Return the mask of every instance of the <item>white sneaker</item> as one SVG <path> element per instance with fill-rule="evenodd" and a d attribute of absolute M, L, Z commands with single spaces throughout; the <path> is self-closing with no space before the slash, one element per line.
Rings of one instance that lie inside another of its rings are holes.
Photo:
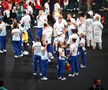
<path fill-rule="evenodd" d="M 80 73 L 75 73 L 76 76 L 80 75 L 78 74 Z"/>
<path fill-rule="evenodd" d="M 23 43 L 20 45 L 23 46 Z"/>
<path fill-rule="evenodd" d="M 23 53 L 24 55 L 28 55 L 30 53 L 28 51 L 24 51 Z"/>
<path fill-rule="evenodd" d="M 78 50 L 78 55 L 80 55 L 81 54 Z"/>
<path fill-rule="evenodd" d="M 51 55 L 51 59 L 54 59 L 53 55 L 52 57 Z"/>
<path fill-rule="evenodd" d="M 61 76 L 57 78 L 59 79 L 59 80 L 63 78 Z"/>
<path fill-rule="evenodd" d="M 79 10 L 79 8 L 76 9 Z"/>
<path fill-rule="evenodd" d="M 68 50 L 69 50 L 69 48 L 65 49 Z"/>
<path fill-rule="evenodd" d="M 13 57 L 17 58 L 20 57 L 16 55 Z"/>
<path fill-rule="evenodd" d="M 82 64 L 79 66 L 82 68 L 86 68 L 86 66 Z"/>
<path fill-rule="evenodd" d="M 40 76 L 42 76 L 42 73 L 39 73 Z"/>
<path fill-rule="evenodd" d="M 48 78 L 47 77 L 43 77 L 43 78 L 40 79 L 42 80 L 48 80 Z"/>
<path fill-rule="evenodd" d="M 38 75 L 36 74 L 38 73 L 33 73 L 34 76 Z"/>
<path fill-rule="evenodd" d="M 33 63 L 30 64 L 33 65 Z"/>
<path fill-rule="evenodd" d="M 56 53 L 56 51 L 53 52 Z"/>
<path fill-rule="evenodd" d="M 84 47 L 82 47 L 83 51 L 86 51 L 86 48 Z"/>
<path fill-rule="evenodd" d="M 27 46 L 30 46 L 29 42 L 28 44 L 27 42 Z"/>
<path fill-rule="evenodd" d="M 59 69 L 59 67 L 60 66 L 56 65 L 57 69 Z"/>
<path fill-rule="evenodd" d="M 23 57 L 23 54 L 22 54 L 20 55 L 19 56 L 19 57 Z"/>
<path fill-rule="evenodd" d="M 75 77 L 75 74 L 68 74 L 69 77 Z"/>
<path fill-rule="evenodd" d="M 36 41 L 32 41 L 33 45 L 35 42 Z"/>
<path fill-rule="evenodd" d="M 2 51 L 6 53 L 8 51 L 6 49 Z"/>
<path fill-rule="evenodd" d="M 83 53 L 86 54 L 87 54 L 87 52 Z"/>
<path fill-rule="evenodd" d="M 3 53 L 2 49 L 1 51 L 0 49 L 0 53 Z"/>
<path fill-rule="evenodd" d="M 51 62 L 50 58 L 49 60 L 48 58 L 48 62 Z"/>
<path fill-rule="evenodd" d="M 93 50 L 97 49 L 95 48 L 97 47 L 93 47 Z"/>
<path fill-rule="evenodd" d="M 102 47 L 98 48 L 101 50 L 102 50 Z"/>
<path fill-rule="evenodd" d="M 60 79 L 62 80 L 66 80 L 66 78 L 64 77 L 62 78 Z"/>

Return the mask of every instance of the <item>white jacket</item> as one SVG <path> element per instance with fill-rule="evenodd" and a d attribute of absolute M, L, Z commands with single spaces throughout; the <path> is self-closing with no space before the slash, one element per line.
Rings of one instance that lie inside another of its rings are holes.
<path fill-rule="evenodd" d="M 88 18 L 87 20 L 86 18 L 86 37 L 88 40 L 92 40 L 93 38 L 93 19 Z"/>
<path fill-rule="evenodd" d="M 102 42 L 102 37 L 101 39 L 102 35 L 102 32 L 103 26 L 100 21 L 94 21 L 93 24 L 93 32 L 94 34 L 93 35 L 94 39 L 93 37 L 94 42 Z"/>

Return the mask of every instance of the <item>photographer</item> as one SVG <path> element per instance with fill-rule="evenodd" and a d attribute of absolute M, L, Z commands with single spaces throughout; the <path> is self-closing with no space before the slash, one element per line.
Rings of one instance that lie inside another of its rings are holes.
<path fill-rule="evenodd" d="M 95 78 L 93 81 L 93 85 L 88 89 L 91 90 L 104 90 L 104 89 L 101 85 L 101 80 L 99 78 Z"/>

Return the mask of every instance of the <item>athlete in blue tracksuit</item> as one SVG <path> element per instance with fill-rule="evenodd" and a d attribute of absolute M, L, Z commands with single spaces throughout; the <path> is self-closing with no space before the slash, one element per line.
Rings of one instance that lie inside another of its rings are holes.
<path fill-rule="evenodd" d="M 39 60 L 40 70 L 40 76 L 42 72 L 41 63 L 41 50 L 42 52 L 41 48 L 42 46 L 40 41 L 38 37 L 37 36 L 36 40 L 35 44 L 34 42 L 32 47 L 33 57 L 33 75 L 37 75 L 37 63 Z"/>
<path fill-rule="evenodd" d="M 4 23 L 2 18 L 0 18 L 0 53 L 6 52 L 6 24 Z"/>
<path fill-rule="evenodd" d="M 37 19 L 37 34 L 41 41 L 42 37 L 42 35 L 44 24 L 45 22 L 46 24 L 47 18 L 43 13 L 43 10 L 39 10 L 39 12 L 36 19 Z"/>
<path fill-rule="evenodd" d="M 86 54 L 85 41 L 85 36 L 82 34 L 78 35 L 80 36 L 79 46 L 78 50 L 80 55 L 81 55 L 82 63 L 80 66 L 81 68 L 85 68 L 86 66 Z"/>
<path fill-rule="evenodd" d="M 54 56 L 52 56 L 53 54 L 52 43 L 51 45 L 52 39 L 52 33 L 53 29 L 52 28 L 49 24 L 45 23 L 43 28 L 42 37 L 42 41 L 46 42 L 47 40 L 48 44 L 47 46 L 47 50 L 49 57 L 53 58 L 52 57 Z M 49 59 L 50 59 L 50 58 L 49 58 Z"/>
<path fill-rule="evenodd" d="M 41 80 L 48 80 L 48 78 L 46 77 L 48 65 L 48 59 L 47 46 L 47 42 L 43 42 L 43 46 L 41 48 L 42 51 L 41 56 L 41 64 L 42 72 L 42 76 Z"/>
<path fill-rule="evenodd" d="M 58 79 L 62 80 L 66 80 L 65 76 L 64 78 L 65 68 L 65 62 L 66 64 L 65 56 L 65 52 L 64 48 L 63 43 L 59 41 L 58 44 L 58 54 L 59 52 L 58 61 Z"/>
<path fill-rule="evenodd" d="M 15 58 L 22 57 L 23 55 L 21 51 L 22 49 L 21 42 L 22 44 L 21 39 L 21 32 L 19 28 L 18 27 L 18 23 L 16 22 L 13 23 L 13 28 L 11 32 L 12 36 L 13 47 L 14 49 L 15 54 Z"/>
<path fill-rule="evenodd" d="M 67 76 L 74 77 L 75 75 L 79 75 L 79 70 L 78 57 L 78 46 L 76 42 L 76 39 L 74 38 L 72 38 L 72 42 L 70 44 L 70 52 L 69 61 L 71 68 L 71 73 Z"/>
<path fill-rule="evenodd" d="M 25 12 L 27 11 L 23 11 L 23 17 L 22 17 L 20 22 L 22 26 L 23 24 L 24 26 L 24 27 L 26 30 L 28 34 L 29 38 L 32 42 L 33 43 L 34 43 L 32 33 L 31 23 L 31 19 L 30 15 Z"/>

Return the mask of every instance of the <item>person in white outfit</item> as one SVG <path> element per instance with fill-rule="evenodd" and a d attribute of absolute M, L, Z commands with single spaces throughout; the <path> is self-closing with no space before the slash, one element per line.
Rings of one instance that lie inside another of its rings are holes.
<path fill-rule="evenodd" d="M 49 24 L 45 23 L 44 26 L 42 34 L 42 41 L 46 41 L 45 42 L 47 41 L 48 42 L 47 49 L 49 56 L 50 57 L 51 55 L 51 58 L 53 54 L 52 43 L 51 45 L 52 39 L 52 33 L 53 29 L 52 28 Z M 50 58 L 49 59 L 50 61 Z"/>
<path fill-rule="evenodd" d="M 56 37 L 58 32 L 62 31 L 64 29 L 65 25 L 63 21 L 63 17 L 61 16 L 57 19 L 59 20 L 55 22 L 57 23 L 54 24 L 54 32 L 53 30 L 54 34 L 54 37 Z"/>
<path fill-rule="evenodd" d="M 58 32 L 56 37 L 54 38 L 53 47 L 54 51 L 57 51 L 58 49 L 58 47 L 57 46 L 59 41 L 63 43 L 65 42 L 65 34 L 62 33 L 64 32 L 59 31 L 61 32 Z"/>
<path fill-rule="evenodd" d="M 67 76 L 72 77 L 76 76 L 74 75 L 79 75 L 79 70 L 78 57 L 78 46 L 76 42 L 77 39 L 75 37 L 71 39 L 71 42 L 69 47 L 70 51 L 69 60 L 68 58 L 71 68 L 70 74 Z"/>
<path fill-rule="evenodd" d="M 66 80 L 65 76 L 64 78 L 65 69 L 65 65 L 66 61 L 65 56 L 66 58 L 65 53 L 64 45 L 60 40 L 58 43 L 58 79 L 62 80 Z"/>
<path fill-rule="evenodd" d="M 44 5 L 45 13 L 46 15 L 50 15 L 50 5 L 49 7 L 50 0 L 47 0 L 47 3 L 46 1 Z"/>
<path fill-rule="evenodd" d="M 61 8 L 58 0 L 54 5 L 54 19 L 57 20 L 61 11 Z"/>
<path fill-rule="evenodd" d="M 77 29 L 75 29 L 74 28 L 73 33 L 69 38 L 67 42 L 68 46 L 69 45 L 72 43 L 72 39 L 75 38 L 76 38 L 76 45 L 79 46 L 79 37 L 77 33 Z"/>
<path fill-rule="evenodd" d="M 24 27 L 19 23 L 18 25 L 21 32 L 22 44 L 23 51 L 23 55 L 28 55 L 29 54 L 28 49 L 28 34 L 25 28 L 26 27 Z"/>
<path fill-rule="evenodd" d="M 48 80 L 47 76 L 46 78 L 48 64 L 48 56 L 47 47 L 48 43 L 47 42 L 43 42 L 43 44 L 41 48 L 42 51 L 41 56 L 41 64 L 42 72 L 42 76 L 41 80 Z"/>
<path fill-rule="evenodd" d="M 0 21 L 0 53 L 3 53 L 7 51 L 6 48 L 6 36 L 7 34 L 6 29 L 6 25 L 3 21 L 3 18 L 1 16 Z"/>
<path fill-rule="evenodd" d="M 81 69 L 82 68 L 85 68 L 86 66 L 86 54 L 85 41 L 85 35 L 81 34 L 80 34 L 79 38 L 80 36 L 80 40 L 78 50 L 81 56 L 82 64 L 80 64 Z"/>
<path fill-rule="evenodd" d="M 76 21 L 74 17 L 73 19 L 71 12 L 68 12 L 67 15 L 67 20 L 71 20 L 71 22 L 73 29 L 76 29 Z"/>
<path fill-rule="evenodd" d="M 40 68 L 40 75 L 42 73 L 41 64 L 41 55 L 42 51 L 41 48 L 42 46 L 39 38 L 37 36 L 36 41 L 33 45 L 32 47 L 33 59 L 33 75 L 37 75 L 37 64 L 39 60 Z"/>
<path fill-rule="evenodd" d="M 72 33 L 75 28 L 72 23 L 70 19 L 68 19 L 67 22 L 67 29 L 66 27 L 67 33 L 67 37 L 65 38 L 69 38 L 72 34 Z"/>
<path fill-rule="evenodd" d="M 33 9 L 31 5 L 32 3 L 30 1 L 27 7 L 27 13 L 31 15 L 33 14 Z"/>
<path fill-rule="evenodd" d="M 79 17 L 79 18 L 76 23 L 78 28 L 78 34 L 83 33 L 85 36 L 86 27 L 85 20 L 85 16 L 82 12 Z"/>
<path fill-rule="evenodd" d="M 89 14 L 86 15 L 87 19 L 85 20 L 86 26 L 86 33 L 85 31 L 86 35 L 85 33 L 87 42 L 87 47 L 93 46 L 93 20 L 90 16 Z"/>
<path fill-rule="evenodd" d="M 93 16 L 94 21 L 98 15 L 99 18 L 100 23 L 101 21 L 101 15 L 99 14 L 95 11 L 93 13 L 94 15 Z"/>
<path fill-rule="evenodd" d="M 42 37 L 42 30 L 43 32 L 42 28 L 44 27 L 44 23 L 48 22 L 47 21 L 47 19 L 46 15 L 43 14 L 43 10 L 39 10 L 39 12 L 36 18 L 37 20 L 37 34 L 41 41 Z"/>
<path fill-rule="evenodd" d="M 15 54 L 15 58 L 22 57 L 23 56 L 22 52 L 21 39 L 21 32 L 19 28 L 18 27 L 18 23 L 16 22 L 13 23 L 13 28 L 11 32 L 12 36 L 13 47 L 14 49 Z"/>
<path fill-rule="evenodd" d="M 98 44 L 100 49 L 102 49 L 102 32 L 103 26 L 101 22 L 100 23 L 98 15 L 95 19 L 95 21 L 93 23 L 93 43 L 94 41 L 93 49 L 97 48 L 96 47 L 97 42 Z"/>
<path fill-rule="evenodd" d="M 29 38 L 32 42 L 33 43 L 34 42 L 33 39 L 31 26 L 31 18 L 29 14 L 28 15 L 26 11 L 23 11 L 23 17 L 22 17 L 20 22 L 22 26 L 23 24 L 28 34 Z"/>

